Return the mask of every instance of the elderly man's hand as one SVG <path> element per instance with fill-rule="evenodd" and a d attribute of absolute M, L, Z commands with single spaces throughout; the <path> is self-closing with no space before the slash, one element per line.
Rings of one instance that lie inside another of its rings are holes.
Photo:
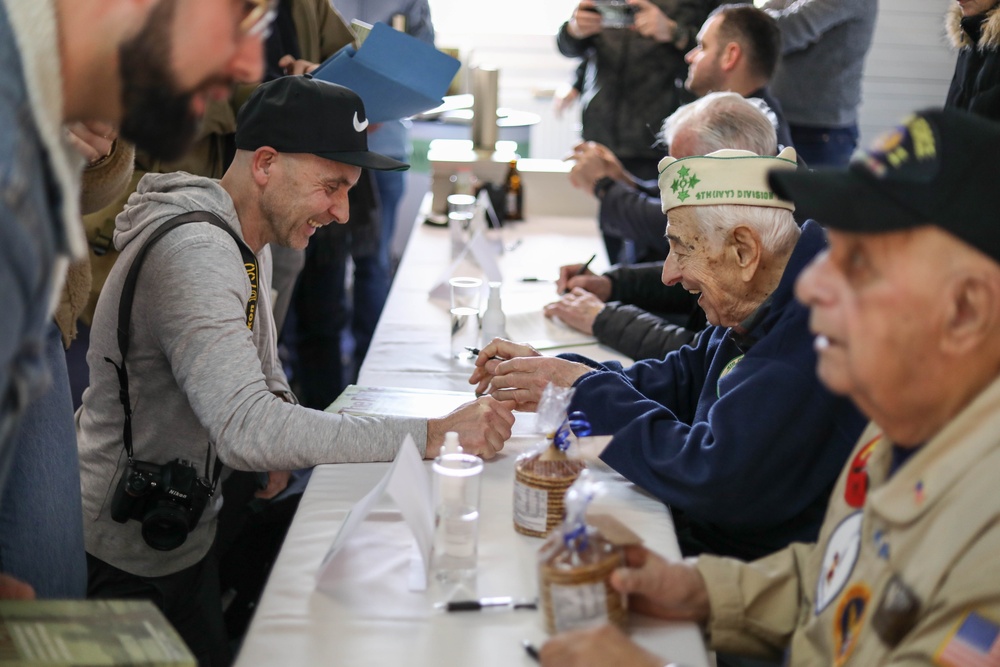
<path fill-rule="evenodd" d="M 601 15 L 598 13 L 592 0 L 581 0 L 579 4 L 574 10 L 573 14 L 568 24 L 567 30 L 570 36 L 576 39 L 584 39 L 600 33 L 602 29 L 601 21 L 602 21 Z"/>
<path fill-rule="evenodd" d="M 629 183 L 630 179 L 621 163 L 611 150 L 599 143 L 588 141 L 575 146 L 572 155 L 567 159 L 573 159 L 575 163 L 570 172 L 570 181 L 573 186 L 591 192 L 596 182 L 603 177 L 608 177 L 620 182 Z"/>
<path fill-rule="evenodd" d="M 587 334 L 593 335 L 593 324 L 599 314 L 605 306 L 604 302 L 592 293 L 580 288 L 575 288 L 558 301 L 544 306 L 544 316 L 551 318 L 557 318 L 572 328 Z"/>
<path fill-rule="evenodd" d="M 512 402 L 501 401 L 489 396 L 483 396 L 458 408 L 443 418 L 428 419 L 426 457 L 433 458 L 439 455 L 446 431 L 456 431 L 459 435 L 459 440 L 464 451 L 488 459 L 493 458 L 503 447 L 506 440 L 510 438 L 514 419 Z"/>
<path fill-rule="evenodd" d="M 529 357 L 517 357 L 502 361 L 492 361 L 487 363 L 492 366 L 492 379 L 489 384 L 490 394 L 500 400 L 514 401 L 516 410 L 528 412 L 535 411 L 546 386 L 550 383 L 560 387 L 571 387 L 581 376 L 595 370 L 587 365 L 554 357 L 533 356 Z"/>
<path fill-rule="evenodd" d="M 710 608 L 707 590 L 704 579 L 692 562 L 670 562 L 642 546 L 631 546 L 626 548 L 626 567 L 618 569 L 611 574 L 611 583 L 614 588 L 629 595 L 629 609 L 668 620 L 679 620 L 703 623 L 708 620 Z"/>
<path fill-rule="evenodd" d="M 517 357 L 540 356 L 538 352 L 529 345 L 516 343 L 500 338 L 496 338 L 482 349 L 475 361 L 475 367 L 469 378 L 469 383 L 477 385 L 475 394 L 480 395 L 489 393 L 490 383 L 492 379 L 493 371 L 501 361 Z"/>
<path fill-rule="evenodd" d="M 565 632 L 554 637 L 543 645 L 539 653 L 540 662 L 545 667 L 602 667 L 626 665 L 630 667 L 662 667 L 666 661 L 647 651 L 631 640 L 618 627 L 606 624 L 593 629 Z"/>
<path fill-rule="evenodd" d="M 33 600 L 36 596 L 33 587 L 11 576 L 0 573 L 0 600 Z"/>
<path fill-rule="evenodd" d="M 580 288 L 594 295 L 602 301 L 606 302 L 610 299 L 613 285 L 611 279 L 604 276 L 597 275 L 588 270 L 581 274 L 577 274 L 584 264 L 573 264 L 560 266 L 560 274 L 556 284 L 558 294 L 564 294 L 576 288 Z"/>
<path fill-rule="evenodd" d="M 641 35 L 662 43 L 669 43 L 674 41 L 677 30 L 677 22 L 665 15 L 659 7 L 648 0 L 627 0 L 635 9 L 633 29 Z M 678 48 L 683 48 L 683 45 L 677 45 Z"/>

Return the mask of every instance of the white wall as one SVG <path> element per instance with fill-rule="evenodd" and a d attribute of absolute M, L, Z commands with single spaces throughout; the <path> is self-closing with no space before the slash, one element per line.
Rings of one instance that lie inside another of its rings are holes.
<path fill-rule="evenodd" d="M 909 112 L 926 107 L 943 106 L 956 56 L 948 47 L 944 31 L 944 14 L 955 0 L 880 0 L 879 15 L 873 47 L 868 56 L 863 83 L 863 100 L 860 112 L 860 123 L 863 141 L 894 125 Z"/>

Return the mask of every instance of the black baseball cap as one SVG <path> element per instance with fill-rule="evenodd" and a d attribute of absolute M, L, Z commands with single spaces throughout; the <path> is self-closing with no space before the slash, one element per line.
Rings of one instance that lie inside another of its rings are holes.
<path fill-rule="evenodd" d="M 235 141 L 237 149 L 253 151 L 263 146 L 269 146 L 281 153 L 309 153 L 331 160 L 364 168 L 386 171 L 408 170 L 408 164 L 368 150 L 367 129 L 369 124 L 361 98 L 349 88 L 313 78 L 308 75 L 280 77 L 257 87 L 238 113 Z"/>
<path fill-rule="evenodd" d="M 935 225 L 976 248 L 1000 263 L 1000 193 L 994 170 L 1000 151 L 1000 123 L 954 109 L 928 109 L 912 114 L 898 127 L 880 136 L 868 150 L 856 152 L 846 170 L 818 169 L 814 171 L 770 171 L 769 178 L 770 187 L 781 197 L 793 200 L 798 211 L 830 228 L 852 232 L 873 233 L 895 231 L 926 225 Z"/>

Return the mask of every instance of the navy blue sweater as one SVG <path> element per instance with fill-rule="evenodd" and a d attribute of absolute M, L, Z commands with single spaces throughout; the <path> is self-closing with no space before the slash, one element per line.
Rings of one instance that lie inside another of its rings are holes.
<path fill-rule="evenodd" d="M 834 483 L 866 421 L 849 400 L 832 395 L 817 379 L 813 338 L 808 329 L 808 309 L 794 300 L 793 283 L 806 264 L 826 246 L 821 226 L 809 220 L 802 228 L 802 234 L 765 312 L 745 337 L 757 341 L 745 352 L 738 346 L 733 330 L 714 326 L 705 331 L 696 347 L 684 347 L 659 360 L 642 361 L 626 369 L 614 361 L 602 365 L 575 355 L 565 355 L 594 366 L 596 370 L 581 377 L 570 409 L 586 411 L 596 434 L 614 434 L 601 458 L 613 468 L 672 507 L 684 554 L 708 552 L 750 559 L 775 551 L 793 541 L 815 541 Z"/>

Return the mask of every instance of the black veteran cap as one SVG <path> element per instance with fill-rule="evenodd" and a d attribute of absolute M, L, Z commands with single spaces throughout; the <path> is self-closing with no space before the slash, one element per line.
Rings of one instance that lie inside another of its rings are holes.
<path fill-rule="evenodd" d="M 793 200 L 798 211 L 831 228 L 854 232 L 885 232 L 932 224 L 945 230 L 1000 262 L 1000 188 L 996 181 L 995 163 L 1000 152 L 1000 124 L 954 109 L 930 109 L 913 114 L 899 127 L 879 137 L 868 150 L 856 152 L 847 170 L 771 171 L 768 182 L 779 196 Z"/>
<path fill-rule="evenodd" d="M 407 164 L 368 150 L 367 139 L 368 122 L 361 98 L 349 88 L 304 76 L 283 76 L 258 86 L 239 111 L 235 141 L 237 149 L 252 151 L 266 145 L 285 153 L 310 153 L 333 161 L 376 170 L 404 170 L 410 168 Z"/>

